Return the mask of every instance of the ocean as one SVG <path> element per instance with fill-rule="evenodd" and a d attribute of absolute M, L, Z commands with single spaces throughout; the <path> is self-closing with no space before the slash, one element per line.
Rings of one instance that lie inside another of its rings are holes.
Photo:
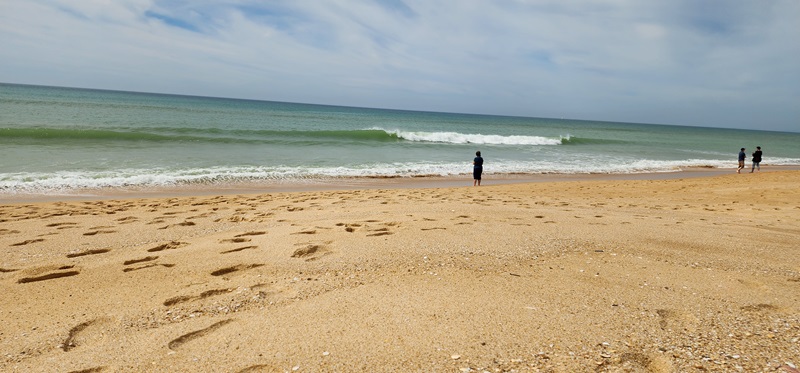
<path fill-rule="evenodd" d="M 558 119 L 405 111 L 189 96 L 6 84 L 0 84 L 0 195 L 31 194 L 66 194 L 111 188 L 160 188 L 165 187 L 328 182 L 343 178 L 398 178 L 445 176 L 470 178 L 475 151 L 482 151 L 486 178 L 508 175 L 564 174 L 616 174 L 673 172 L 692 167 L 735 168 L 738 149 L 746 146 L 748 154 L 760 145 L 765 153 L 762 165 L 800 165 L 800 133 Z"/>

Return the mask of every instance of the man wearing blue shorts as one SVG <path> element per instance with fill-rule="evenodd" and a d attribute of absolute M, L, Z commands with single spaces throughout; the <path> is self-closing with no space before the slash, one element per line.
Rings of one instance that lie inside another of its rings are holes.
<path fill-rule="evenodd" d="M 745 166 L 745 159 L 746 157 L 745 148 L 741 148 L 741 149 L 738 155 L 738 166 L 737 173 L 741 173 L 740 172 Z"/>

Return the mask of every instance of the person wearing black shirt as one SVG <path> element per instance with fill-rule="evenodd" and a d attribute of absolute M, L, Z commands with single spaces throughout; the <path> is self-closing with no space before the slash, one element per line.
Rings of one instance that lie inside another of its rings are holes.
<path fill-rule="evenodd" d="M 473 161 L 474 168 L 473 169 L 473 177 L 474 179 L 473 186 L 480 186 L 481 182 L 482 171 L 483 159 L 481 156 L 481 152 L 477 150 L 476 155 Z"/>
<path fill-rule="evenodd" d="M 757 149 L 756 151 L 752 153 L 753 158 L 752 159 L 752 165 L 751 172 L 752 174 L 754 170 L 756 170 L 760 171 L 760 163 L 762 159 L 762 154 L 761 147 L 757 145 Z"/>

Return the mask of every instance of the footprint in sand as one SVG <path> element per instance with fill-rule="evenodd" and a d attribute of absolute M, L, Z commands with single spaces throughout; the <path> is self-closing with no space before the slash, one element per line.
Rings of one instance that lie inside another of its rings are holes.
<path fill-rule="evenodd" d="M 312 235 L 317 233 L 317 231 L 313 229 L 306 229 L 308 230 L 304 230 L 297 232 L 291 234 L 296 235 L 303 234 Z"/>
<path fill-rule="evenodd" d="M 248 245 L 250 246 L 246 246 L 238 248 L 227 250 L 220 252 L 221 254 L 225 254 L 230 253 L 237 252 L 245 250 L 254 249 L 258 248 L 258 246 L 254 245 Z"/>
<path fill-rule="evenodd" d="M 659 318 L 659 325 L 664 330 L 671 330 L 675 331 L 680 330 L 685 330 L 693 333 L 697 328 L 700 322 L 698 318 L 692 314 L 682 311 L 667 309 L 659 309 L 655 311 Z"/>
<path fill-rule="evenodd" d="M 163 244 L 147 250 L 149 252 L 156 252 L 166 250 L 176 249 L 188 245 L 188 243 L 175 241 L 171 241 L 171 242 Z"/>
<path fill-rule="evenodd" d="M 168 307 L 177 304 L 191 301 L 196 300 L 203 299 L 218 295 L 230 293 L 234 289 L 216 289 L 203 292 L 197 296 L 178 296 L 170 298 L 164 301 L 163 305 Z"/>
<path fill-rule="evenodd" d="M 128 260 L 124 262 L 123 261 L 123 265 L 129 265 L 136 264 L 144 262 L 151 261 L 155 260 L 159 258 L 158 256 L 147 256 L 147 257 L 136 259 Z"/>
<path fill-rule="evenodd" d="M 169 225 L 158 228 L 158 229 L 162 230 L 174 227 L 191 226 L 193 226 L 197 224 L 191 221 L 185 221 L 183 222 Z"/>
<path fill-rule="evenodd" d="M 48 227 L 56 227 L 57 229 L 61 229 L 76 228 L 78 224 L 79 223 L 71 222 L 64 222 L 62 223 L 54 223 L 46 225 Z"/>
<path fill-rule="evenodd" d="M 70 253 L 65 256 L 68 258 L 72 258 L 90 255 L 93 255 L 105 253 L 106 253 L 112 250 L 109 249 L 94 249 L 85 251 L 82 252 Z"/>
<path fill-rule="evenodd" d="M 251 232 L 241 233 L 236 235 L 231 238 L 224 239 L 219 241 L 219 243 L 237 243 L 248 242 L 253 241 L 246 236 L 259 236 L 268 233 L 263 231 L 255 231 Z M 226 254 L 249 249 L 254 249 L 259 246 L 252 245 L 250 246 L 246 246 L 235 249 L 227 250 L 223 251 L 222 254 Z"/>
<path fill-rule="evenodd" d="M 118 232 L 116 230 L 106 229 L 103 229 L 99 230 L 95 230 L 84 233 L 82 234 L 85 236 L 93 236 L 99 234 L 107 234 L 114 233 Z"/>
<path fill-rule="evenodd" d="M 185 334 L 175 339 L 168 343 L 168 348 L 172 350 L 176 350 L 185 344 L 191 341 L 205 336 L 217 330 L 227 324 L 234 321 L 232 319 L 220 321 L 209 326 L 209 327 Z"/>
<path fill-rule="evenodd" d="M 252 232 L 248 232 L 240 234 L 235 235 L 234 237 L 237 238 L 248 236 L 252 236 L 263 235 L 267 233 L 266 231 L 250 231 Z"/>
<path fill-rule="evenodd" d="M 360 225 L 362 224 L 353 223 L 349 224 L 345 223 L 337 223 L 336 226 L 340 226 L 338 227 L 344 226 L 346 231 L 351 233 L 355 231 L 362 226 Z"/>
<path fill-rule="evenodd" d="M 127 267 L 123 269 L 123 272 L 129 272 L 149 268 L 160 266 L 168 268 L 174 267 L 176 264 L 156 263 L 150 263 L 134 267 Z M 148 256 L 143 258 L 128 260 L 124 262 L 123 261 L 123 265 L 128 266 L 135 264 L 143 263 L 147 262 L 151 262 L 158 259 L 158 256 Z"/>
<path fill-rule="evenodd" d="M 210 213 L 204 213 L 202 214 L 196 215 L 188 217 L 187 219 L 189 220 L 194 219 L 205 218 L 211 215 Z"/>
<path fill-rule="evenodd" d="M 771 304 L 767 304 L 761 303 L 762 304 L 749 305 L 741 307 L 741 310 L 748 312 L 755 312 L 759 313 L 768 312 L 773 312 L 779 310 L 779 307 L 776 306 Z"/>
<path fill-rule="evenodd" d="M 376 228 L 366 227 L 368 232 L 373 232 L 375 233 L 370 233 L 366 235 L 367 237 L 382 236 L 394 234 L 389 228 L 401 225 L 397 222 L 387 222 L 382 224 L 384 227 L 380 228 Z"/>
<path fill-rule="evenodd" d="M 234 215 L 227 218 L 227 221 L 238 223 L 239 222 L 245 222 L 251 220 L 246 217 L 247 216 L 241 215 Z M 226 220 L 222 218 L 220 218 L 215 220 L 215 222 L 220 222 L 224 220 Z"/>
<path fill-rule="evenodd" d="M 318 243 L 300 243 L 295 245 L 300 247 L 295 250 L 291 256 L 293 258 L 298 258 L 303 259 L 306 261 L 313 261 L 318 259 L 324 256 L 331 254 L 331 251 L 328 249 L 326 244 Z"/>
<path fill-rule="evenodd" d="M 92 340 L 103 339 L 105 334 L 103 332 L 103 325 L 109 320 L 101 319 L 95 319 L 78 324 L 70 329 L 66 339 L 62 342 L 60 347 L 64 352 L 68 352 L 74 348 L 82 345 L 89 344 Z"/>
<path fill-rule="evenodd" d="M 238 265 L 224 268 L 209 273 L 213 276 L 221 276 L 235 272 L 256 268 L 263 266 L 265 264 L 251 264 L 247 265 L 243 264 Z"/>
<path fill-rule="evenodd" d="M 123 272 L 128 272 L 145 269 L 160 266 L 168 268 L 171 268 L 175 266 L 175 264 L 159 263 L 151 263 L 149 264 L 148 264 L 136 267 L 131 267 L 125 268 L 124 267 Z"/>
<path fill-rule="evenodd" d="M 307 257 L 314 254 L 318 252 L 321 247 L 320 245 L 316 245 L 310 244 L 300 248 L 296 249 L 291 256 L 293 258 L 300 258 Z"/>
<path fill-rule="evenodd" d="M 46 241 L 44 239 L 38 238 L 40 239 L 35 239 L 27 240 L 20 242 L 9 245 L 11 246 L 22 246 L 34 243 Z"/>
<path fill-rule="evenodd" d="M 380 228 L 378 229 L 370 230 L 377 233 L 372 233 L 365 235 L 369 237 L 372 236 L 381 236 L 390 235 L 394 233 L 392 232 L 390 232 L 388 228 Z"/>
<path fill-rule="evenodd" d="M 74 266 L 70 265 L 62 266 L 54 269 L 50 269 L 53 267 L 46 267 L 33 270 L 36 275 L 21 278 L 16 282 L 21 284 L 28 283 L 44 281 L 48 280 L 61 278 L 75 276 L 81 273 L 79 270 L 74 270 Z M 44 272 L 51 272 L 39 275 Z"/>
<path fill-rule="evenodd" d="M 137 217 L 132 216 L 128 216 L 128 217 L 121 218 L 114 220 L 122 224 L 126 224 L 135 222 L 139 220 Z"/>
<path fill-rule="evenodd" d="M 251 240 L 250 238 L 242 237 L 238 237 L 230 239 L 225 239 L 218 241 L 221 243 L 237 243 L 250 242 Z"/>

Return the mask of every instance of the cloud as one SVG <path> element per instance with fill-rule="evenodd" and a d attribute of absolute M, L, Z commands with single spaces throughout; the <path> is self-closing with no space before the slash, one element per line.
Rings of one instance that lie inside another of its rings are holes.
<path fill-rule="evenodd" d="M 390 108 L 691 125 L 796 130 L 800 98 L 800 46 L 795 40 L 800 34 L 793 15 L 800 13 L 800 3 L 790 0 L 763 2 L 735 1 L 697 1 L 645 2 L 629 0 L 601 1 L 505 1 L 461 0 L 456 7 L 452 2 L 426 0 L 324 1 L 212 1 L 208 0 L 64 1 L 6 0 L 0 3 L 0 82 L 54 85 Z"/>

